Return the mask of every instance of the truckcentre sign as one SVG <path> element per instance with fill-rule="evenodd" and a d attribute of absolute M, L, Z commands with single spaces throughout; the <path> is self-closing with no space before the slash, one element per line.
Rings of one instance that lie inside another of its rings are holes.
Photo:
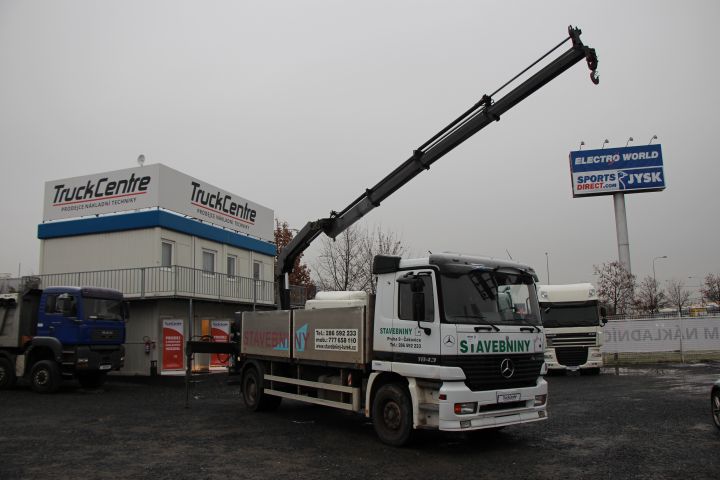
<path fill-rule="evenodd" d="M 659 191 L 665 189 L 665 182 L 661 144 L 615 148 L 610 148 L 598 150 L 574 151 L 570 153 L 570 168 L 573 193 L 573 197 L 604 195 L 618 193 L 632 193 L 644 191 Z"/>
<path fill-rule="evenodd" d="M 274 215 L 272 210 L 194 178 L 161 164 L 46 182 L 45 187 L 43 221 L 48 221 L 158 207 L 268 241 L 274 241 L 273 228 Z"/>

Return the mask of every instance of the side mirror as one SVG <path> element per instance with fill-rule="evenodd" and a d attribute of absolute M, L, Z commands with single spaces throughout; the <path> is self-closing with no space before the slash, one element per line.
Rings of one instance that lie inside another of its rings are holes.
<path fill-rule="evenodd" d="M 130 319 L 130 311 L 129 302 L 125 301 L 122 304 L 122 309 L 123 317 L 126 322 Z"/>

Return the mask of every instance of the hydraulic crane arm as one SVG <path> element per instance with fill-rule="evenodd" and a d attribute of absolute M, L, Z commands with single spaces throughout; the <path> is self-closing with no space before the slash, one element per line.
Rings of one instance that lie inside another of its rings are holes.
<path fill-rule="evenodd" d="M 286 275 L 292 271 L 295 261 L 322 232 L 333 239 L 364 216 L 388 197 L 433 163 L 492 122 L 499 120 L 502 115 L 536 91 L 583 59 L 585 59 L 591 72 L 590 77 L 596 85 L 599 81 L 597 74 L 597 57 L 594 49 L 584 45 L 580 38 L 581 31 L 576 28 L 568 27 L 569 36 L 546 54 L 490 95 L 484 95 L 481 100 L 413 152 L 412 156 L 374 186 L 368 189 L 341 212 L 332 211 L 329 217 L 307 223 L 279 254 L 276 269 L 277 282 L 281 285 L 280 296 L 280 308 L 289 309 L 289 287 Z M 538 71 L 512 90 L 497 100 L 492 97 L 569 40 L 572 42 L 572 47 Z"/>

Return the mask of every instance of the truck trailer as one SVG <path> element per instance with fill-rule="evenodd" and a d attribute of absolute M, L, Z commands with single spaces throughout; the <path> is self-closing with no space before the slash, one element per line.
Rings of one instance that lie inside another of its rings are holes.
<path fill-rule="evenodd" d="M 597 292 L 594 286 L 588 283 L 561 285 L 538 285 L 538 294 L 546 340 L 545 361 L 550 371 L 560 372 L 565 371 L 578 371 L 582 373 L 598 375 L 603 364 L 602 354 L 600 350 L 603 342 L 602 328 L 606 322 L 605 309 L 599 305 Z"/>
<path fill-rule="evenodd" d="M 34 391 L 41 393 L 53 393 L 59 388 L 63 379 L 77 379 L 83 387 L 97 387 L 102 385 L 108 372 L 120 369 L 124 363 L 125 322 L 127 318 L 127 309 L 121 291 L 91 287 L 51 287 L 41 290 L 38 278 L 25 277 L 18 291 L 0 294 L 0 389 L 12 388 L 18 378 L 27 380 Z"/>

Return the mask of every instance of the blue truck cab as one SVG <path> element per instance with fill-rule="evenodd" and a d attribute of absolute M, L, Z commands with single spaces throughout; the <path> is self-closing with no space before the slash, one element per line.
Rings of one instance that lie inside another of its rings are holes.
<path fill-rule="evenodd" d="M 125 323 L 128 317 L 128 309 L 121 292 L 111 289 L 91 287 L 49 287 L 43 290 L 30 283 L 19 293 L 0 295 L 0 388 L 6 388 L 14 384 L 17 377 L 27 378 L 34 390 L 42 393 L 53 392 L 59 388 L 61 380 L 76 378 L 83 387 L 96 387 L 102 385 L 108 372 L 121 369 L 124 364 Z"/>

